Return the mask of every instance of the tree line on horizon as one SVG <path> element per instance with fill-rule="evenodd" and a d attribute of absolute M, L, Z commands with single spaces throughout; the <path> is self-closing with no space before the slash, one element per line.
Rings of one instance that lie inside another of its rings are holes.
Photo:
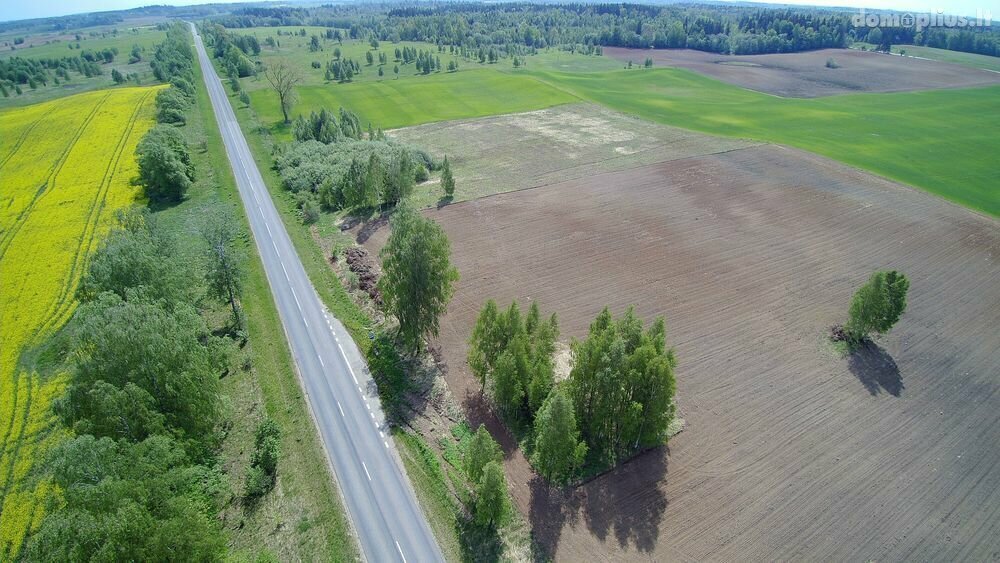
<path fill-rule="evenodd" d="M 594 46 L 644 48 L 687 48 L 725 54 L 763 54 L 847 47 L 853 41 L 870 41 L 866 36 L 876 28 L 889 44 L 907 43 L 1000 57 L 1000 33 L 991 27 L 917 30 L 913 27 L 854 27 L 856 11 L 841 8 L 675 5 L 612 4 L 517 4 L 515 8 L 499 4 L 456 3 L 431 6 L 364 6 L 352 5 L 312 7 L 245 7 L 226 15 L 218 15 L 211 19 L 229 28 L 268 26 L 319 26 L 344 30 L 349 39 L 365 39 L 372 35 L 382 41 L 421 41 L 473 49 L 494 46 L 508 56 L 527 54 L 526 49 L 571 48 L 591 53 Z"/>

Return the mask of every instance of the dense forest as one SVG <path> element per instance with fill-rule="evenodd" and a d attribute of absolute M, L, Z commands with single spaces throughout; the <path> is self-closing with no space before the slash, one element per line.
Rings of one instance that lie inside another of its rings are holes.
<path fill-rule="evenodd" d="M 870 41 L 877 44 L 908 43 L 993 55 L 1000 53 L 1000 35 L 983 28 L 967 28 L 963 31 L 941 28 L 917 33 L 914 28 L 885 28 L 870 38 L 871 28 L 854 28 L 851 11 L 813 8 L 764 8 L 744 6 L 706 6 L 682 4 L 663 6 L 628 4 L 566 4 L 562 5 L 450 3 L 425 7 L 391 7 L 352 5 L 311 8 L 275 7 L 247 7 L 213 19 L 226 27 L 285 26 L 313 25 L 346 30 L 350 38 L 375 38 L 385 41 L 423 41 L 472 49 L 495 46 L 508 54 L 521 54 L 526 49 L 557 47 L 592 52 L 595 46 L 646 48 L 688 48 L 718 53 L 737 54 L 779 53 L 848 46 L 852 41 Z"/>

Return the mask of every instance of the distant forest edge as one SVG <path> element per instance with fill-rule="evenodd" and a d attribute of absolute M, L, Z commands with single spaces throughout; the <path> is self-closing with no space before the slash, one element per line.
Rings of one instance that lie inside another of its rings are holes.
<path fill-rule="evenodd" d="M 853 20 L 857 12 L 843 8 L 798 7 L 792 8 L 686 4 L 661 5 L 576 3 L 556 4 L 455 2 L 432 5 L 377 4 L 327 5 L 316 7 L 262 6 L 234 7 L 223 3 L 195 6 L 153 6 L 117 11 L 0 23 L 0 33 L 21 29 L 33 31 L 59 31 L 99 25 L 114 25 L 134 17 L 210 18 L 228 28 L 291 26 L 318 26 L 348 30 L 351 38 L 365 39 L 373 35 L 383 41 L 423 41 L 472 47 L 505 46 L 508 53 L 523 53 L 525 49 L 555 47 L 592 53 L 603 46 L 639 48 L 686 48 L 722 54 L 764 54 L 846 47 L 856 41 L 876 44 L 883 51 L 896 44 L 910 44 L 1000 57 L 1000 26 L 952 28 L 934 27 L 919 31 L 914 27 L 855 27 Z"/>
<path fill-rule="evenodd" d="M 919 32 L 914 27 L 855 27 L 853 20 L 856 12 L 844 9 L 800 8 L 767 8 L 740 6 L 679 4 L 663 5 L 570 3 L 557 5 L 520 3 L 489 4 L 469 3 L 446 3 L 437 5 L 398 7 L 350 5 L 309 8 L 287 7 L 249 7 L 236 9 L 232 13 L 212 18 L 226 27 L 319 26 L 349 30 L 350 37 L 364 39 L 373 35 L 383 41 L 420 41 L 469 47 L 496 46 L 515 52 L 514 46 L 541 48 L 549 47 L 578 48 L 587 53 L 604 46 L 639 48 L 684 48 L 735 55 L 791 52 L 845 47 L 856 41 L 874 43 L 887 51 L 892 44 L 913 44 L 1000 57 L 1000 28 L 978 27 L 956 28 L 932 27 Z"/>

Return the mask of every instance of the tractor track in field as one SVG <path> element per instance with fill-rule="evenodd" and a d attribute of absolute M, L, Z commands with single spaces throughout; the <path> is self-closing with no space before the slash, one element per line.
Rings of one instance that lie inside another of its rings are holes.
<path fill-rule="evenodd" d="M 151 93 L 147 92 L 136 104 L 124 132 L 120 138 L 112 157 L 109 161 L 100 187 L 89 210 L 84 229 L 70 271 L 65 279 L 59 295 L 45 315 L 45 320 L 36 330 L 31 338 L 37 338 L 63 319 L 72 306 L 72 300 L 68 298 L 78 270 L 81 270 L 88 259 L 94 236 L 111 184 L 125 148 L 133 132 L 139 114 Z"/>
<path fill-rule="evenodd" d="M 110 92 L 97 102 L 82 124 L 77 130 L 67 146 L 53 165 L 47 178 L 38 188 L 31 201 L 18 215 L 13 224 L 0 238 L 0 259 L 2 259 L 14 238 L 27 220 L 32 210 L 41 197 L 48 192 L 54 179 L 58 175 L 72 150 L 97 113 L 111 95 Z"/>
<path fill-rule="evenodd" d="M 0 513 L 2 513 L 11 485 L 13 475 L 20 450 L 23 445 L 25 433 L 32 410 L 32 397 L 34 393 L 34 383 L 29 377 L 27 387 L 28 391 L 26 399 L 24 402 L 25 407 L 21 416 L 21 421 L 17 434 L 13 449 L 7 452 L 7 446 L 11 443 L 9 435 L 4 447 L 7 455 L 3 456 L 9 461 L 3 475 L 2 480 L 3 486 L 0 492 Z"/>
<path fill-rule="evenodd" d="M 30 124 L 21 134 L 17 140 L 12 146 L 11 149 L 3 159 L 0 159 L 0 169 L 15 155 L 23 144 L 29 134 L 31 133 L 38 123 L 42 121 L 45 116 L 41 116 Z"/>

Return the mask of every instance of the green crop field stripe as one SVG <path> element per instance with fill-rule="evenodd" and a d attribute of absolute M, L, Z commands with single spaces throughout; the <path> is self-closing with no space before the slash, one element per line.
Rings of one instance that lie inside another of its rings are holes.
<path fill-rule="evenodd" d="M 797 147 L 918 188 L 991 215 L 1000 215 L 1000 190 L 996 190 L 995 169 L 990 156 L 1000 151 L 1000 139 L 995 133 L 1000 126 L 1000 86 L 874 94 L 849 94 L 809 99 L 781 98 L 732 86 L 684 69 L 665 69 L 577 74 L 535 70 L 532 74 L 555 87 L 562 87 L 582 98 L 620 111 L 658 122 L 716 135 L 758 140 Z"/>
<path fill-rule="evenodd" d="M 84 230 L 81 236 L 71 269 L 64 280 L 59 294 L 45 316 L 45 320 L 36 330 L 32 338 L 37 339 L 53 326 L 58 326 L 59 322 L 73 306 L 73 299 L 68 299 L 70 290 L 74 284 L 76 272 L 81 269 L 88 259 L 94 237 L 113 177 L 125 148 L 133 132 L 139 114 L 152 92 L 148 91 L 139 99 L 134 108 L 105 171 L 101 184 L 89 209 Z"/>
<path fill-rule="evenodd" d="M 291 117 L 325 108 L 336 111 L 340 106 L 354 111 L 359 117 L 363 125 L 390 129 L 432 122 L 522 112 L 578 101 L 578 97 L 526 74 L 508 73 L 492 69 L 475 69 L 450 73 L 344 84 L 313 85 L 299 87 L 300 102 Z M 254 108 L 265 124 L 280 123 L 281 115 L 275 94 L 266 88 L 250 92 Z M 287 126 L 282 130 L 287 134 Z"/>
<path fill-rule="evenodd" d="M 54 179 L 61 170 L 71 151 L 96 114 L 110 96 L 110 92 L 97 102 L 92 110 L 76 132 L 50 170 L 48 177 L 38 189 L 30 202 L 19 214 L 11 228 L 6 231 L 0 239 L 0 259 L 2 259 L 14 238 L 29 216 L 31 211 L 39 200 L 52 186 Z"/>

